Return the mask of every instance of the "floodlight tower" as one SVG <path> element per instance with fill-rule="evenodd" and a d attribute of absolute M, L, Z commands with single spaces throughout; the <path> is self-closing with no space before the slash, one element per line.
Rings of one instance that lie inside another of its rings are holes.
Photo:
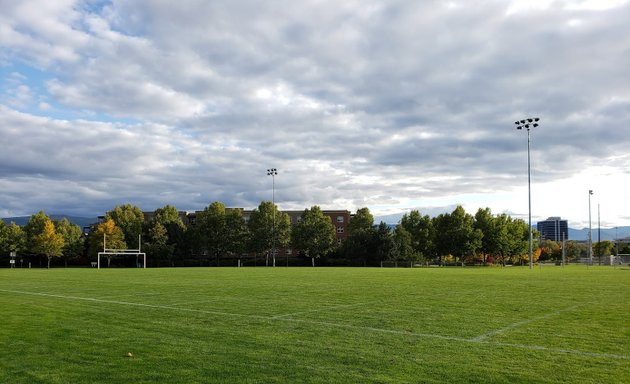
<path fill-rule="evenodd" d="M 527 139 L 528 137 L 527 146 L 528 174 L 528 212 L 529 249 L 529 266 L 530 270 L 533 269 L 533 235 L 532 230 L 531 207 L 531 177 L 530 154 L 530 128 L 538 127 L 539 117 L 529 118 L 518 121 L 515 122 L 517 130 L 522 130 L 524 127 L 527 131 Z"/>
<path fill-rule="evenodd" d="M 271 168 L 267 170 L 267 175 L 272 177 L 272 249 L 273 267 L 277 266 L 276 265 L 276 260 L 275 237 L 275 177 L 277 174 L 277 168 Z"/>

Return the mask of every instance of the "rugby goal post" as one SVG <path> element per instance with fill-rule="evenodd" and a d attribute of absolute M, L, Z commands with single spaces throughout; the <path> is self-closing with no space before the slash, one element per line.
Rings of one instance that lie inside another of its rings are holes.
<path fill-rule="evenodd" d="M 97 269 L 100 269 L 100 261 L 102 255 L 128 255 L 143 256 L 143 268 L 146 269 L 146 253 L 141 251 L 141 235 L 138 236 L 139 240 L 138 241 L 138 249 L 110 249 L 106 247 L 106 236 L 104 233 L 103 238 L 103 252 L 98 252 L 97 265 Z"/>

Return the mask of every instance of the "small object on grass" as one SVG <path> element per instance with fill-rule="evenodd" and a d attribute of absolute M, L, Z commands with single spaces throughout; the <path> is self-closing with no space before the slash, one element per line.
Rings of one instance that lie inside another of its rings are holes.
<path fill-rule="evenodd" d="M 130 357 L 134 357 L 133 356 L 132 352 L 128 352 L 127 355 L 127 357 L 132 358 Z"/>

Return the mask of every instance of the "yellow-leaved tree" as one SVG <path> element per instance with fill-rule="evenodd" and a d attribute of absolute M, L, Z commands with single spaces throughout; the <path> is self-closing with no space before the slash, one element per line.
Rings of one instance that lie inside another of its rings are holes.
<path fill-rule="evenodd" d="M 107 249 L 126 249 L 127 247 L 122 230 L 118 227 L 112 219 L 107 219 L 102 223 L 98 224 L 95 229 L 90 233 L 89 244 L 89 252 L 90 256 L 96 256 L 98 252 L 102 251 L 104 248 L 103 242 L 105 238 Z M 107 255 L 108 263 L 108 268 L 110 265 L 112 255 Z"/>
<path fill-rule="evenodd" d="M 33 251 L 39 254 L 41 254 L 47 257 L 47 268 L 50 268 L 50 263 L 52 258 L 62 256 L 64 241 L 62 234 L 56 232 L 55 227 L 51 220 L 47 219 L 44 223 L 43 229 L 41 233 L 37 234 L 33 237 Z"/>

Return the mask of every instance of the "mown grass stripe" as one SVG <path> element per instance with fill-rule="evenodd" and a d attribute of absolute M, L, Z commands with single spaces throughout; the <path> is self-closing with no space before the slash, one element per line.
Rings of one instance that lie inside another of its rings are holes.
<path fill-rule="evenodd" d="M 534 318 L 514 323 L 507 327 L 472 338 L 467 338 L 435 334 L 421 333 L 411 331 L 397 330 L 330 322 L 301 319 L 279 316 L 266 316 L 219 311 L 214 311 L 141 303 L 102 299 L 96 298 L 64 295 L 47 293 L 0 289 L 1 292 L 25 295 L 48 297 L 71 300 L 120 305 L 169 310 L 179 312 L 206 314 L 218 316 L 235 317 L 266 321 L 276 321 L 307 324 L 354 330 L 363 332 L 367 331 L 377 333 L 401 335 L 422 338 L 426 338 L 457 342 L 499 346 L 522 349 L 543 351 L 555 353 L 570 354 L 584 357 L 603 358 L 625 360 L 630 360 L 630 355 L 612 354 L 533 345 L 490 341 L 486 338 L 539 319 L 543 319 L 563 312 L 572 310 L 583 305 L 577 305 Z"/>
<path fill-rule="evenodd" d="M 493 336 L 509 331 L 521 326 L 540 320 L 546 319 L 560 314 L 565 312 L 569 312 L 586 305 L 587 304 L 579 304 L 573 306 L 535 317 L 512 323 L 506 326 L 487 333 L 483 334 L 472 339 L 474 341 L 482 341 Z"/>

